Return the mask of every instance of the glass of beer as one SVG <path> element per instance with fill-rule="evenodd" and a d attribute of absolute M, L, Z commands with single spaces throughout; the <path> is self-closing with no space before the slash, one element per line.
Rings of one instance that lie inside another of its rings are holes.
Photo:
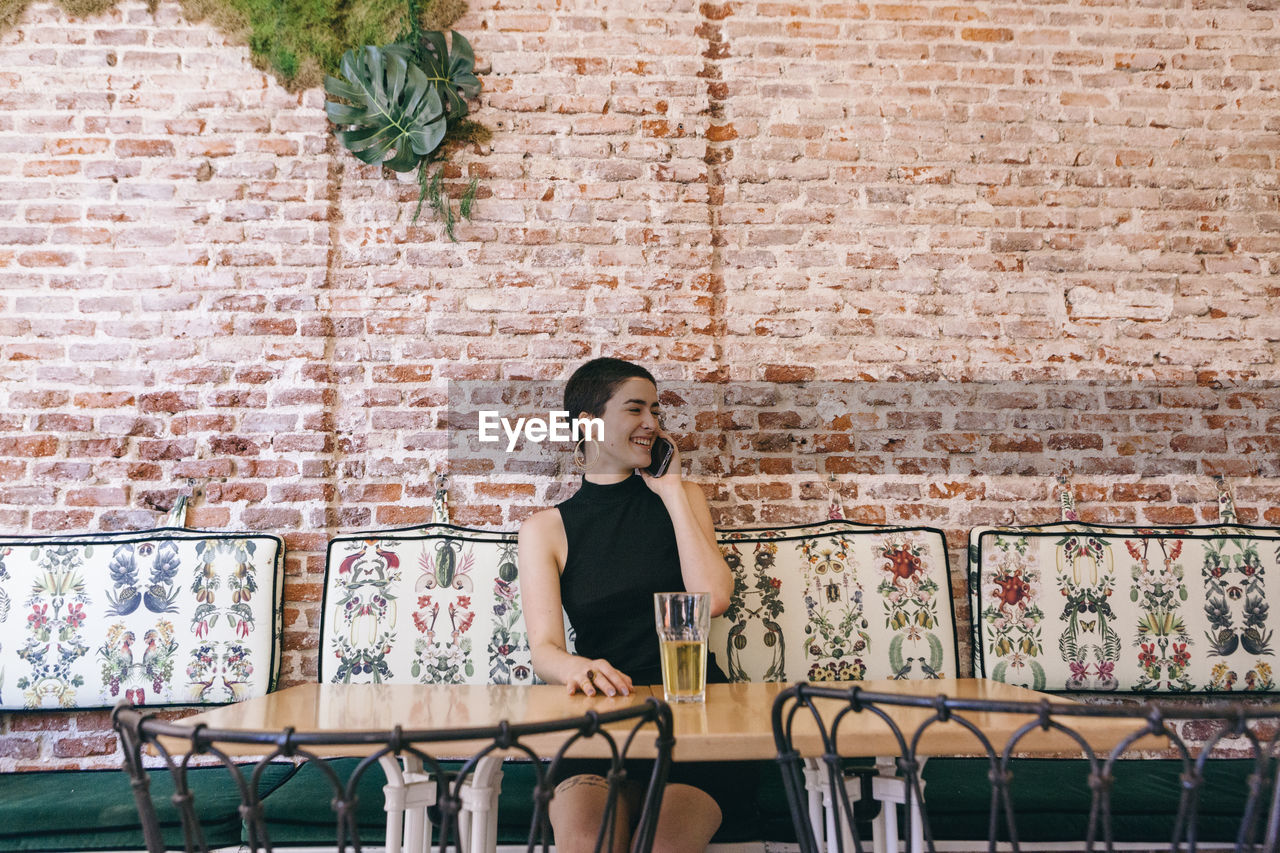
<path fill-rule="evenodd" d="M 707 654 L 707 642 L 710 630 L 709 596 L 705 593 L 672 592 L 654 594 L 656 625 L 660 645 L 663 683 L 666 701 L 673 703 L 701 702 L 705 700 Z"/>

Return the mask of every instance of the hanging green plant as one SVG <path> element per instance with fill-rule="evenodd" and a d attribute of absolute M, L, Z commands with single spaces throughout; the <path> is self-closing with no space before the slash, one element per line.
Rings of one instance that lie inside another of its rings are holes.
<path fill-rule="evenodd" d="M 336 131 L 339 141 L 362 162 L 382 165 L 399 172 L 412 171 L 443 142 L 446 129 L 446 115 L 436 88 L 403 45 L 394 44 L 381 47 L 369 45 L 347 51 L 340 62 L 345 80 L 326 76 L 325 87 L 327 94 L 347 102 L 325 101 L 326 114 L 335 125 L 349 129 Z"/>
<path fill-rule="evenodd" d="M 469 219 L 478 186 L 477 178 L 472 180 L 461 197 L 457 216 L 443 188 L 443 163 L 454 143 L 487 137 L 487 129 L 465 120 L 469 110 L 467 99 L 477 96 L 482 85 L 475 73 L 475 55 L 467 39 L 457 32 L 425 31 L 416 1 L 409 0 L 409 31 L 400 42 L 378 46 L 366 45 L 345 51 L 340 63 L 342 78 L 325 76 L 325 92 L 332 98 L 324 104 L 340 143 L 362 162 L 383 166 L 397 172 L 418 171 L 419 199 L 413 218 L 416 222 L 425 201 L 444 223 L 448 237 L 454 241 L 457 218 Z"/>

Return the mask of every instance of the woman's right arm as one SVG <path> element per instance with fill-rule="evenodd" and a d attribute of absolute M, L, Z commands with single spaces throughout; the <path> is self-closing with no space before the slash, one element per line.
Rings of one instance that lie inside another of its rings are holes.
<path fill-rule="evenodd" d="M 611 695 L 632 693 L 632 680 L 603 659 L 590 659 L 569 653 L 566 649 L 563 612 L 560 588 L 560 573 L 567 550 L 564 528 L 558 510 L 548 509 L 533 515 L 522 524 L 518 536 L 519 575 L 524 613 L 534 669 L 545 682 L 566 684 L 571 695 L 579 691 L 591 697 L 599 690 Z"/>

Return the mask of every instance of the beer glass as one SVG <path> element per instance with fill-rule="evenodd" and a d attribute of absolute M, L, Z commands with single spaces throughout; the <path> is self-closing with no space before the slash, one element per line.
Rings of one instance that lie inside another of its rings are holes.
<path fill-rule="evenodd" d="M 705 593 L 671 592 L 655 594 L 655 618 L 661 654 L 663 684 L 666 701 L 673 703 L 703 702 L 705 698 L 707 655 L 707 644 L 710 628 L 709 596 Z"/>

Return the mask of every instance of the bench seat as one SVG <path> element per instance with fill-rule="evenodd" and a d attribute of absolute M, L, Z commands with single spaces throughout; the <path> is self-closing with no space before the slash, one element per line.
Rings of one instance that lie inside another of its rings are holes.
<path fill-rule="evenodd" d="M 119 770 L 82 770 L 0 774 L 0 801 L 5 818 L 0 824 L 0 851 L 145 850 L 143 835 L 128 777 Z M 238 795 L 227 783 L 227 772 L 221 767 L 193 768 L 188 777 L 210 848 L 240 845 L 242 830 Z M 150 773 L 164 840 L 169 849 L 183 849 L 182 832 L 177 811 L 170 799 L 174 785 L 167 770 Z M 263 778 L 258 794 L 268 797 L 296 772 L 292 763 L 271 764 Z"/>
<path fill-rule="evenodd" d="M 1180 528 L 1087 524 L 1075 520 L 1039 526 L 976 528 L 970 532 L 968 583 L 974 634 L 975 675 L 1048 692 L 1065 692 L 1090 702 L 1108 694 L 1144 695 L 1162 702 L 1199 702 L 1213 694 L 1274 694 L 1277 611 L 1266 603 L 1280 600 L 1280 529 L 1228 523 Z M 1044 778 L 1042 785 L 1020 785 L 1021 841 L 1082 840 L 1090 808 L 1086 762 L 1068 759 L 1022 759 L 1015 770 Z M 1127 796 L 1113 802 L 1115 841 L 1169 842 L 1178 805 L 1180 763 L 1149 757 L 1117 762 L 1118 784 Z M 936 837 L 951 840 L 986 839 L 987 763 L 934 758 L 925 765 L 926 796 Z M 1199 826 L 1203 841 L 1231 842 L 1240 816 L 1230 810 L 1243 798 L 1251 762 L 1217 756 L 1206 762 Z M 1194 743 L 1194 726 L 1181 724 L 1178 731 Z"/>
<path fill-rule="evenodd" d="M 160 528 L 116 533 L 0 537 L 0 711 L 54 714 L 71 710 L 109 708 L 121 700 L 148 707 L 213 705 L 267 694 L 275 686 L 280 660 L 284 550 L 282 539 L 269 534 Z M 0 851 L 143 849 L 143 837 L 127 778 L 118 770 L 63 770 L 0 775 Z M 235 797 L 224 797 L 225 775 L 215 767 L 190 774 L 213 846 L 238 846 L 242 828 Z M 166 798 L 161 817 L 167 843 L 182 848 L 178 817 Z M 293 773 L 292 765 L 272 765 L 264 791 L 273 790 Z M 155 776 L 158 785 L 171 785 L 167 772 Z"/>
<path fill-rule="evenodd" d="M 955 675 L 958 663 L 945 538 L 940 530 L 921 527 L 875 527 L 836 519 L 816 524 L 718 532 L 718 541 L 735 578 L 730 610 L 713 621 L 711 649 L 733 681 L 856 678 L 941 678 Z M 535 680 L 522 615 L 515 533 L 471 530 L 443 522 L 415 527 L 340 535 L 329 541 L 321 622 L 320 681 L 350 683 L 531 683 Z M 784 840 L 792 838 L 779 771 L 770 763 L 763 763 L 756 796 L 726 817 L 716 842 Z M 306 771 L 275 795 L 273 809 L 292 844 L 318 843 L 330 829 L 326 806 L 305 791 Z M 504 763 L 495 834 L 500 843 L 524 841 L 509 834 L 527 832 L 527 804 L 531 787 L 518 763 Z M 385 812 L 362 804 L 370 839 L 384 830 Z M 373 772 L 364 783 L 379 801 L 383 775 Z"/>
<path fill-rule="evenodd" d="M 1029 759 L 1018 759 L 1011 769 L 1019 780 L 1013 789 L 1015 813 L 1021 816 L 1017 829 L 1020 842 L 1053 842 L 1085 839 L 1092 794 L 1088 783 L 1089 763 L 1082 759 Z M 1114 789 L 1125 794 L 1112 800 L 1112 826 L 1115 842 L 1169 843 L 1181 791 L 1181 761 L 1149 758 L 1116 761 Z M 951 841 L 986 841 L 990 796 L 987 760 L 931 758 L 924 765 L 925 794 L 934 837 Z M 1248 777 L 1255 765 L 1254 760 L 1221 758 L 1206 761 L 1198 817 L 1199 841 L 1234 844 Z M 1007 831 L 1002 827 L 999 840 L 1008 840 Z"/>
<path fill-rule="evenodd" d="M 329 804 L 332 789 L 329 782 L 317 768 L 303 765 L 285 786 L 278 788 L 264 800 L 264 813 L 273 845 L 308 847 L 333 843 L 335 818 Z M 758 766 L 759 781 L 755 799 L 728 816 L 713 839 L 713 843 L 734 843 L 760 840 L 790 842 L 795 841 L 780 773 L 775 762 L 760 762 Z M 497 843 L 501 845 L 525 845 L 532 815 L 532 793 L 535 782 L 533 767 L 529 762 L 508 761 L 503 764 L 502 792 L 497 825 Z M 380 768 L 371 766 L 359 783 L 358 825 L 362 843 L 378 844 L 385 835 L 387 815 L 383 807 L 382 787 L 386 780 Z M 359 760 L 353 758 L 330 760 L 329 765 L 344 782 L 349 778 Z"/>

